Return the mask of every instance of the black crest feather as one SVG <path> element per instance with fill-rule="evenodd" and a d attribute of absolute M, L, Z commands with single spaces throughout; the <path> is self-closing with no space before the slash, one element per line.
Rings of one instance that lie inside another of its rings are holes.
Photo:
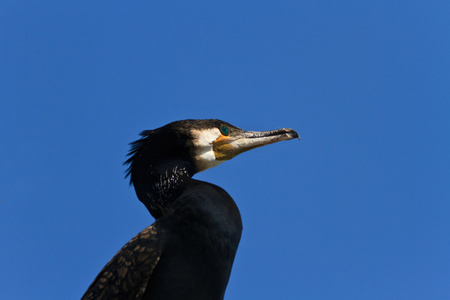
<path fill-rule="evenodd" d="M 140 155 L 151 136 L 154 131 L 155 130 L 145 130 L 138 134 L 142 137 L 141 138 L 128 144 L 131 146 L 129 151 L 127 155 L 128 159 L 124 162 L 124 165 L 128 165 L 126 172 L 125 178 L 130 177 L 130 186 L 133 182 L 131 174 L 133 170 L 135 158 Z"/>

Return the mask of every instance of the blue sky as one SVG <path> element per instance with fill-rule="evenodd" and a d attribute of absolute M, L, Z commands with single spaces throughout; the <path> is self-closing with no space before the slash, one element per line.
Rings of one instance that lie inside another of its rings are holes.
<path fill-rule="evenodd" d="M 220 118 L 246 130 L 266 130 L 290 126 L 299 132 L 303 140 L 285 142 L 254 150 L 195 177 L 223 186 L 237 202 L 243 218 L 244 229 L 225 299 L 448 299 L 450 292 L 450 163 L 449 159 L 450 63 L 450 2 L 444 1 L 341 1 L 165 1 L 4 1 L 0 3 L 0 161 L 0 299 L 78 299 L 104 265 L 133 236 L 154 221 L 124 179 L 124 162 L 129 143 L 137 138 L 140 130 L 156 128 L 175 120 L 191 118 Z"/>

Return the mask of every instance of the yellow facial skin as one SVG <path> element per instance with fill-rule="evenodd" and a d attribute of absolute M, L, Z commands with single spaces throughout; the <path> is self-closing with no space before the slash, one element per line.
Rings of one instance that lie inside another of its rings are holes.
<path fill-rule="evenodd" d="M 234 141 L 233 140 L 230 136 L 221 135 L 220 137 L 216 139 L 213 143 L 213 149 L 216 160 L 228 160 L 245 151 L 246 150 L 239 151 L 230 143 Z"/>

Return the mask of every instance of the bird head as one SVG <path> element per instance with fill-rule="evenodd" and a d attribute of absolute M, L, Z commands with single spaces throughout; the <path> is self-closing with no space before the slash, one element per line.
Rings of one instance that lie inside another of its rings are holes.
<path fill-rule="evenodd" d="M 176 121 L 154 130 L 146 130 L 141 133 L 142 138 L 134 142 L 129 153 L 130 158 L 125 163 L 129 164 L 128 175 L 133 176 L 133 172 L 140 167 L 148 168 L 157 166 L 158 162 L 165 163 L 172 161 L 178 162 L 183 161 L 189 166 L 189 171 L 195 173 L 201 172 L 217 165 L 251 149 L 282 141 L 299 138 L 298 133 L 292 129 L 286 128 L 268 131 L 245 131 L 224 121 L 212 119 L 204 120 L 188 120 Z"/>

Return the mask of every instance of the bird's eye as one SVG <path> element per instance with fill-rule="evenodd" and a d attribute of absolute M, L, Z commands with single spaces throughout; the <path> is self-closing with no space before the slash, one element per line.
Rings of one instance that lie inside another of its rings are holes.
<path fill-rule="evenodd" d="M 229 134 L 229 130 L 227 126 L 222 126 L 221 129 L 221 133 L 226 136 Z"/>

